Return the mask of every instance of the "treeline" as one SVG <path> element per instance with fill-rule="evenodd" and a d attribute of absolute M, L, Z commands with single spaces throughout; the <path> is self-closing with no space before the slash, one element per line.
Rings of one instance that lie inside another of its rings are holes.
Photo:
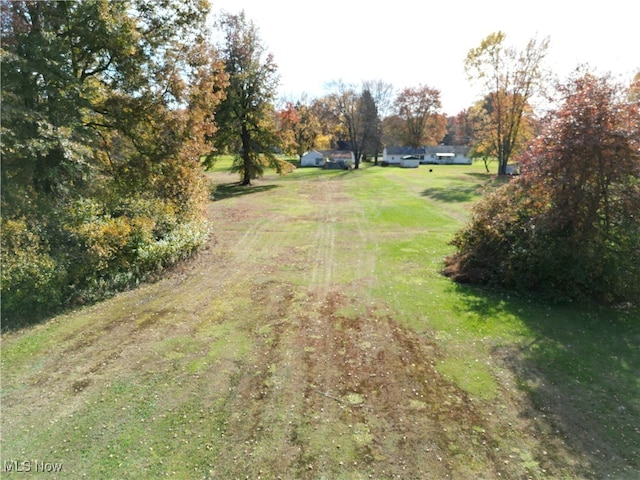
<path fill-rule="evenodd" d="M 203 209 L 208 193 L 199 161 L 201 153 L 211 150 L 207 143 L 216 130 L 213 112 L 222 99 L 227 76 L 206 36 L 207 6 L 199 0 L 158 2 L 150 0 L 65 2 L 51 1 L 2 1 L 2 318 L 4 328 L 50 314 L 64 307 L 84 303 L 139 282 L 148 275 L 189 255 L 206 241 L 209 233 Z"/>
<path fill-rule="evenodd" d="M 425 85 L 405 88 L 397 93 L 392 85 L 380 80 L 363 81 L 361 85 L 347 84 L 337 79 L 329 85 L 329 92 L 324 96 L 312 99 L 304 98 L 287 102 L 276 114 L 276 124 L 282 150 L 300 157 L 312 148 L 349 150 L 353 152 L 357 168 L 361 160 L 368 159 L 376 160 L 382 153 L 385 146 L 406 146 L 419 147 L 427 145 L 437 145 L 443 142 L 452 144 L 460 137 L 455 135 L 455 126 L 453 122 L 448 123 L 447 118 L 441 111 L 440 91 Z"/>

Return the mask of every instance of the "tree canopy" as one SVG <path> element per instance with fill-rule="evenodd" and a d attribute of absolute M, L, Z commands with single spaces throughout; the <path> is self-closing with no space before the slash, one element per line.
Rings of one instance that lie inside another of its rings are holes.
<path fill-rule="evenodd" d="M 207 3 L 197 0 L 174 2 L 84 0 L 80 1 L 2 1 L 2 233 L 3 263 L 2 280 L 3 316 L 12 318 L 47 311 L 107 293 L 139 280 L 144 274 L 192 252 L 207 236 L 202 206 L 207 194 L 198 158 L 206 150 L 205 139 L 215 133 L 212 111 L 220 101 L 225 80 L 218 61 L 205 42 Z M 170 237 L 175 250 L 163 248 Z"/>
<path fill-rule="evenodd" d="M 465 60 L 465 69 L 469 79 L 478 82 L 484 90 L 485 96 L 486 126 L 482 129 L 483 136 L 476 141 L 484 144 L 484 148 L 490 148 L 491 152 L 498 160 L 498 174 L 505 174 L 507 163 L 523 146 L 523 120 L 532 98 L 537 92 L 543 77 L 542 62 L 546 55 L 549 40 L 544 40 L 531 39 L 521 52 L 505 44 L 506 36 L 503 32 L 496 32 L 487 36 L 479 46 L 470 50 Z"/>
<path fill-rule="evenodd" d="M 396 98 L 394 104 L 397 114 L 404 122 L 404 144 L 416 148 L 428 144 L 438 144 L 445 134 L 446 128 L 446 119 L 438 114 L 441 107 L 440 94 L 439 90 L 422 85 L 417 87 L 403 89 Z"/>
<path fill-rule="evenodd" d="M 300 101 L 294 103 L 290 101 L 277 114 L 278 125 L 277 125 L 282 147 L 284 151 L 290 154 L 294 154 L 301 159 L 304 153 L 316 147 L 317 140 L 321 133 L 320 121 L 319 120 L 310 106 Z"/>
<path fill-rule="evenodd" d="M 242 185 L 249 185 L 251 181 L 263 175 L 265 166 L 272 166 L 280 173 L 286 173 L 292 168 L 290 163 L 278 159 L 274 152 L 279 145 L 275 122 L 275 113 L 273 105 L 279 80 L 277 73 L 277 67 L 271 54 L 267 52 L 259 36 L 257 27 L 242 12 L 237 15 L 223 13 L 217 23 L 224 36 L 218 48 L 230 83 L 225 90 L 226 97 L 217 109 L 216 116 L 220 128 L 215 138 L 215 142 L 220 151 L 228 151 L 237 156 L 231 170 L 240 174 Z"/>

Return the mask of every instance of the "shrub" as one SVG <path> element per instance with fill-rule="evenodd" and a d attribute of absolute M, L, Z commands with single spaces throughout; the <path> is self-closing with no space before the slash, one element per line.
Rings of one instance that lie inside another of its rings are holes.
<path fill-rule="evenodd" d="M 53 314 L 65 307 L 93 302 L 135 285 L 165 268 L 187 258 L 206 243 L 209 236 L 209 224 L 201 219 L 179 223 L 172 207 L 168 207 L 159 200 L 126 200 L 114 213 L 120 215 L 115 217 L 106 214 L 98 202 L 82 199 L 56 218 L 55 231 L 47 230 L 48 237 L 56 239 L 56 246 L 52 247 L 43 238 L 32 230 L 24 219 L 2 219 L 2 306 L 3 328 L 10 327 L 37 320 L 44 315 Z"/>
<path fill-rule="evenodd" d="M 164 238 L 141 246 L 137 249 L 135 262 L 137 271 L 141 273 L 158 271 L 181 260 L 186 259 L 207 242 L 210 233 L 208 224 L 203 221 L 194 221 L 179 226 Z"/>
<path fill-rule="evenodd" d="M 64 275 L 55 260 L 50 256 L 48 245 L 37 235 L 29 229 L 24 219 L 12 220 L 3 219 L 1 232 L 2 246 L 2 259 L 1 282 L 3 316 L 13 314 L 22 316 L 31 313 L 39 314 L 44 312 L 52 306 L 61 303 L 61 279 Z"/>

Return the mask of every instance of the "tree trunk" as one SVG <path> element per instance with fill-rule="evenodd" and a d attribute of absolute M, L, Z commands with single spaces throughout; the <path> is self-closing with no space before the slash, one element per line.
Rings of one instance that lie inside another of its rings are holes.
<path fill-rule="evenodd" d="M 498 155 L 498 175 L 506 175 L 506 168 L 508 160 L 504 147 L 503 147 L 499 150 Z"/>
<path fill-rule="evenodd" d="M 361 148 L 358 145 L 353 151 L 352 149 L 352 153 L 354 156 L 354 169 L 359 169 L 360 164 L 361 160 L 362 152 Z"/>
<path fill-rule="evenodd" d="M 251 156 L 251 136 L 247 127 L 244 123 L 241 128 L 242 153 L 241 154 L 243 162 L 243 176 L 241 184 L 242 186 L 251 185 L 251 169 L 252 165 Z"/>
<path fill-rule="evenodd" d="M 241 184 L 243 186 L 251 185 L 251 162 L 250 155 L 243 153 L 243 173 L 242 171 L 243 176 Z"/>

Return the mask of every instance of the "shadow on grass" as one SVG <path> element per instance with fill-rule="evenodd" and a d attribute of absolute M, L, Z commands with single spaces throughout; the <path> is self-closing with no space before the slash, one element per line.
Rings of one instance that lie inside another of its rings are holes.
<path fill-rule="evenodd" d="M 510 175 L 497 175 L 497 173 L 491 172 L 493 173 L 481 172 L 483 173 L 475 172 L 469 172 L 465 174 L 472 178 L 480 180 L 484 180 L 484 187 L 498 187 L 505 184 L 509 183 L 517 177 Z"/>
<path fill-rule="evenodd" d="M 234 183 L 213 185 L 210 192 L 210 199 L 215 201 L 238 197 L 246 195 L 268 191 L 280 186 L 276 185 L 244 186 L 239 183 L 235 182 Z"/>
<path fill-rule="evenodd" d="M 34 326 L 47 320 L 55 316 L 56 315 L 64 313 L 64 309 L 56 307 L 45 313 L 41 312 L 29 313 L 28 317 L 8 317 L 3 318 L 0 328 L 0 334 L 5 334 L 14 331 L 18 331 L 22 329 Z M 4 311 L 2 316 L 4 317 Z"/>
<path fill-rule="evenodd" d="M 544 428 L 554 432 L 586 461 L 579 467 L 584 478 L 610 478 L 625 479 L 640 478 L 640 307 L 610 308 L 582 305 L 550 305 L 533 298 L 515 297 L 466 285 L 454 285 L 461 303 L 458 308 L 476 319 L 480 328 L 500 328 L 490 324 L 511 315 L 521 320 L 531 333 L 527 340 L 519 344 L 495 346 L 493 350 L 494 358 L 515 373 L 518 385 L 530 398 L 533 411 L 526 414 L 545 422 Z"/>
<path fill-rule="evenodd" d="M 478 195 L 482 187 L 478 185 L 472 185 L 464 184 L 466 185 L 455 186 L 447 188 L 429 188 L 422 191 L 421 195 L 436 200 L 449 203 L 466 202 L 474 200 Z"/>

